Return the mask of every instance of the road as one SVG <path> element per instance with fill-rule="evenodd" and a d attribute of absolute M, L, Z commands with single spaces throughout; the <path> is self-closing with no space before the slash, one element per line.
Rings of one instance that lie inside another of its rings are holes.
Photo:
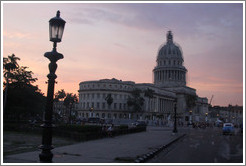
<path fill-rule="evenodd" d="M 186 130 L 182 129 L 178 130 L 181 132 L 186 132 L 187 134 L 183 139 L 176 143 L 172 145 L 167 149 L 161 152 L 156 156 L 150 160 L 148 160 L 148 163 L 243 163 L 243 134 L 238 132 L 234 135 L 230 136 L 231 135 L 222 135 L 222 128 L 216 128 L 199 129 L 195 129 L 191 128 Z"/>

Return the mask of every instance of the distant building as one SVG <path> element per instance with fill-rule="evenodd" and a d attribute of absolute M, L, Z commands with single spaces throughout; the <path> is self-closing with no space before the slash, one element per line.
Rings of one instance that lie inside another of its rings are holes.
<path fill-rule="evenodd" d="M 243 106 L 237 106 L 239 105 L 231 106 L 233 105 L 228 105 L 228 107 L 214 106 L 209 108 L 209 119 L 213 122 L 218 121 L 218 120 L 222 122 L 231 122 L 235 124 L 235 125 L 239 125 L 243 123 Z"/>
<path fill-rule="evenodd" d="M 174 110 L 174 102 L 177 101 L 177 116 L 179 124 L 186 124 L 189 120 L 196 121 L 206 121 L 206 113 L 208 113 L 208 102 L 207 98 L 201 98 L 197 96 L 195 89 L 186 86 L 186 76 L 187 70 L 183 65 L 184 60 L 180 46 L 179 46 L 173 42 L 173 35 L 171 31 L 168 31 L 167 36 L 167 41 L 159 50 L 157 55 L 156 66 L 153 70 L 154 79 L 154 83 L 145 83 L 137 84 L 132 81 L 123 81 L 115 79 L 104 79 L 93 81 L 84 81 L 79 84 L 79 95 L 78 114 L 81 118 L 96 117 L 117 120 L 128 119 L 132 119 L 134 120 L 139 119 L 157 121 L 165 125 L 173 124 Z M 142 90 L 141 96 L 143 97 L 145 101 L 141 111 L 137 112 L 127 105 L 127 101 L 134 89 L 138 89 Z M 108 94 L 112 94 L 113 102 L 110 106 L 105 99 Z M 149 97 L 144 94 L 149 89 L 153 90 L 153 96 Z M 190 105 L 186 103 L 190 103 L 188 99 L 192 100 L 192 97 L 187 97 L 192 95 L 195 103 L 196 104 Z"/>

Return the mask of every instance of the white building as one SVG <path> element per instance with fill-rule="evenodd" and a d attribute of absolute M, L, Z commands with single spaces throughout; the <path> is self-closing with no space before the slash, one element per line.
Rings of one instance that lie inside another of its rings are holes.
<path fill-rule="evenodd" d="M 148 83 L 137 84 L 132 81 L 123 81 L 115 79 L 105 79 L 94 81 L 87 81 L 79 83 L 79 98 L 78 113 L 81 118 L 96 117 L 114 119 L 138 119 L 159 120 L 164 124 L 168 124 L 173 119 L 174 111 L 174 102 L 177 101 L 177 114 L 178 122 L 183 122 L 187 121 L 187 117 L 192 119 L 194 121 L 205 121 L 205 116 L 208 111 L 208 102 L 207 98 L 201 98 L 196 95 L 196 90 L 186 86 L 186 76 L 187 70 L 183 65 L 184 60 L 181 49 L 178 45 L 173 42 L 173 36 L 170 30 L 167 34 L 167 42 L 159 49 L 156 62 L 157 62 L 156 66 L 153 70 L 154 78 L 154 84 Z M 142 91 L 141 95 L 145 100 L 142 110 L 143 111 L 137 112 L 127 105 L 127 100 L 131 93 L 135 89 L 141 89 Z M 196 105 L 191 107 L 187 106 L 187 96 L 195 96 L 196 100 Z M 149 98 L 144 95 L 144 92 L 148 89 L 154 90 L 153 97 Z M 105 99 L 108 94 L 112 94 L 113 102 L 109 107 Z"/>

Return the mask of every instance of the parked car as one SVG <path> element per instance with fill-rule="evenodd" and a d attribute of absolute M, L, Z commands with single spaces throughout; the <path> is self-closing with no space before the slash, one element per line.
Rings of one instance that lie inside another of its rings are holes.
<path fill-rule="evenodd" d="M 227 134 L 234 135 L 235 131 L 234 126 L 232 123 L 224 123 L 223 126 L 223 130 L 222 128 L 223 132 L 223 135 Z"/>
<path fill-rule="evenodd" d="M 143 120 L 138 120 L 133 124 L 137 127 L 140 127 L 138 126 L 142 127 L 146 127 L 147 125 L 145 121 Z"/>
<path fill-rule="evenodd" d="M 88 118 L 88 123 L 99 123 L 100 122 L 100 118 L 94 117 L 90 117 L 92 118 Z"/>

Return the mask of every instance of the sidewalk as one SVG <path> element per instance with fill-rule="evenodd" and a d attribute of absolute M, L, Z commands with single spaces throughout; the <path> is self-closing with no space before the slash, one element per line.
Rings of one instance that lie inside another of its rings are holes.
<path fill-rule="evenodd" d="M 117 157 L 118 159 L 127 158 L 134 159 L 155 149 L 167 144 L 178 137 L 183 133 L 181 132 L 174 135 L 172 133 L 172 128 L 162 127 L 148 127 L 146 132 L 143 132 L 125 135 L 115 137 L 111 138 L 107 138 L 89 141 L 71 145 L 67 146 L 59 147 L 52 150 L 54 155 L 53 159 L 53 163 L 112 163 L 123 162 L 125 161 L 115 160 Z M 24 153 L 13 155 L 6 156 L 3 160 L 4 163 L 39 163 L 39 155 L 40 151 L 36 150 L 38 151 Z"/>

